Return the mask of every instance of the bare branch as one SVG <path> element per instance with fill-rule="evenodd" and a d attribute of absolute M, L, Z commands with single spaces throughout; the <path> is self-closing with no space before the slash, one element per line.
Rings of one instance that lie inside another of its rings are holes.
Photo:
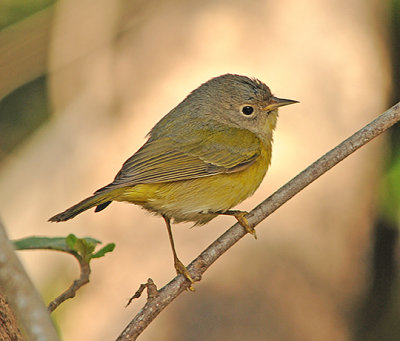
<path fill-rule="evenodd" d="M 158 291 L 156 286 L 151 278 L 148 278 L 148 281 L 145 283 L 140 285 L 139 289 L 136 292 L 128 301 L 128 302 L 125 307 L 129 306 L 134 299 L 140 298 L 140 297 L 146 287 L 147 289 L 147 295 L 148 299 L 151 299 L 157 296 L 158 296 Z"/>
<path fill-rule="evenodd" d="M 307 168 L 261 203 L 246 216 L 250 225 L 254 227 L 312 182 L 359 148 L 364 145 L 396 123 L 400 120 L 400 103 L 398 103 L 366 126 L 357 132 L 320 158 Z M 158 295 L 148 299 L 145 305 L 128 325 L 118 338 L 117 340 L 135 340 L 163 309 L 181 293 L 190 286 L 189 282 L 185 280 L 183 276 L 179 275 L 158 291 Z M 203 273 L 224 253 L 246 234 L 245 230 L 240 224 L 236 223 L 215 241 L 193 261 L 188 267 L 190 274 L 195 281 L 199 281 Z"/>
<path fill-rule="evenodd" d="M 26 335 L 28 340 L 35 340 L 52 341 L 59 340 L 57 333 L 53 325 L 48 312 L 40 296 L 36 290 L 15 253 L 14 249 L 7 236 L 2 222 L 0 220 L 0 285 L 12 308 Z"/>
<path fill-rule="evenodd" d="M 74 253 L 70 252 L 70 254 L 74 255 L 77 260 L 78 260 L 80 268 L 80 278 L 74 281 L 71 286 L 49 303 L 48 308 L 49 312 L 53 312 L 58 306 L 68 299 L 75 297 L 76 293 L 81 287 L 89 282 L 89 278 L 91 271 L 90 264 L 75 252 Z"/>

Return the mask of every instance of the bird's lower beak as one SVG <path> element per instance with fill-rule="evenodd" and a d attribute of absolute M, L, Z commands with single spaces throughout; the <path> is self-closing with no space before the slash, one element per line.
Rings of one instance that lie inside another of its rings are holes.
<path fill-rule="evenodd" d="M 295 100 L 285 99 L 275 97 L 271 97 L 269 104 L 264 108 L 264 110 L 269 111 L 273 110 L 279 107 L 292 104 L 299 103 L 299 102 Z"/>

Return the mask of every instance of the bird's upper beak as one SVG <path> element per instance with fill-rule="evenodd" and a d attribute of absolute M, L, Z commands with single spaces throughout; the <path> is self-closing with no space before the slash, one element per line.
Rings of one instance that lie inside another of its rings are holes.
<path fill-rule="evenodd" d="M 273 97 L 270 98 L 269 104 L 265 107 L 264 106 L 264 110 L 269 111 L 273 110 L 279 107 L 296 103 L 300 103 L 298 101 L 294 100 L 278 98 L 273 96 Z"/>

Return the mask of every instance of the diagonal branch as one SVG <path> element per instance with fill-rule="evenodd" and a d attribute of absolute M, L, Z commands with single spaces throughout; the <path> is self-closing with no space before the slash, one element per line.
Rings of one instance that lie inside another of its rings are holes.
<path fill-rule="evenodd" d="M 324 155 L 283 186 L 251 211 L 247 217 L 249 224 L 254 227 L 303 189 L 330 169 L 352 153 L 379 135 L 400 120 L 400 102 L 399 102 L 366 126 L 341 143 L 336 147 Z M 158 291 L 158 295 L 154 297 L 149 297 L 145 305 L 128 325 L 118 338 L 117 340 L 135 340 L 141 333 L 167 305 L 186 289 L 190 286 L 189 282 L 185 280 L 183 276 L 179 275 Z M 240 224 L 236 223 L 215 241 L 194 260 L 188 267 L 191 276 L 197 281 L 201 280 L 201 275 L 224 253 L 246 234 L 245 230 Z"/>

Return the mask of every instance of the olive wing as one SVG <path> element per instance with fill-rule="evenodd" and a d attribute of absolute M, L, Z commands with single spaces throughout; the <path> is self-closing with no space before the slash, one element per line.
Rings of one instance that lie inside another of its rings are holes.
<path fill-rule="evenodd" d="M 112 183 L 102 188 L 97 192 L 123 187 L 146 183 L 158 183 L 193 179 L 218 174 L 235 172 L 245 169 L 255 161 L 260 154 L 261 142 L 254 134 L 246 130 L 231 128 L 227 131 L 221 130 L 206 134 L 198 134 L 185 137 L 181 135 L 179 139 L 175 137 L 166 137 L 148 141 L 131 157 L 126 161 Z"/>

